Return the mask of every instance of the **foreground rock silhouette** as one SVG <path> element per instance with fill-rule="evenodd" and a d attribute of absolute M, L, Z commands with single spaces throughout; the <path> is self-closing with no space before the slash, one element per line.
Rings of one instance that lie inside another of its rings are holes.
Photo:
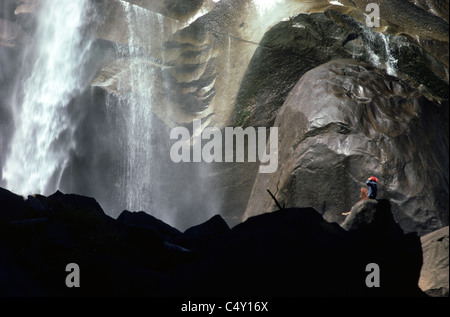
<path fill-rule="evenodd" d="M 36 195 L 24 199 L 4 189 L 0 189 L 0 296 L 146 296 L 161 297 L 184 296 L 290 296 L 426 296 L 417 286 L 422 265 L 422 252 L 420 238 L 414 233 L 405 234 L 392 217 L 389 201 L 362 201 L 359 209 L 355 207 L 347 220 L 348 232 L 336 223 L 329 223 L 313 208 L 290 208 L 256 216 L 230 229 L 219 215 L 204 223 L 187 230 L 183 233 L 148 214 L 125 211 L 117 220 L 107 216 L 93 198 L 65 194 L 58 192 L 48 197 Z M 68 288 L 65 284 L 67 273 L 65 269 L 68 263 L 77 263 L 80 268 L 80 288 Z M 376 263 L 380 269 L 380 287 L 367 288 L 366 279 L 371 272 L 366 272 L 366 265 Z M 374 217 L 355 217 L 358 209 Z"/>

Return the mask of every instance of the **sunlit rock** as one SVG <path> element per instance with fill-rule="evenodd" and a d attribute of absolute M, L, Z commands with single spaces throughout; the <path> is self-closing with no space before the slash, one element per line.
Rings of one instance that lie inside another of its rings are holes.
<path fill-rule="evenodd" d="M 436 297 L 449 296 L 449 227 L 447 226 L 421 237 L 421 240 L 424 260 L 419 281 L 419 286 L 427 295 Z"/>

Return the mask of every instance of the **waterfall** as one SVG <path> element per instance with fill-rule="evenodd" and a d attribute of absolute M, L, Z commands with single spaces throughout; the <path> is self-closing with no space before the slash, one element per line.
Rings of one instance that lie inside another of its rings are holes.
<path fill-rule="evenodd" d="M 393 55 L 391 51 L 388 38 L 385 34 L 373 31 L 369 28 L 365 28 L 364 33 L 367 38 L 366 50 L 367 50 L 368 57 L 371 63 L 378 68 L 385 69 L 388 74 L 392 76 L 396 76 L 397 74 L 396 67 L 397 69 L 397 59 Z"/>
<path fill-rule="evenodd" d="M 253 2 L 257 9 L 259 14 L 261 17 L 265 17 L 269 14 L 273 14 L 273 9 L 284 2 L 284 0 L 253 0 Z"/>
<path fill-rule="evenodd" d="M 396 70 L 398 61 L 393 55 L 390 49 L 389 42 L 386 35 L 380 32 L 380 36 L 384 45 L 385 54 L 386 58 L 385 65 L 386 70 L 389 75 L 395 76 L 397 75 L 397 71 Z"/>
<path fill-rule="evenodd" d="M 293 4 L 289 1 L 283 0 L 252 0 L 257 12 L 259 22 L 258 25 L 262 30 L 267 30 L 267 28 L 273 25 L 281 19 L 287 15 L 285 14 L 289 11 Z"/>
<path fill-rule="evenodd" d="M 92 41 L 84 35 L 82 25 L 86 23 L 90 7 L 88 0 L 46 0 L 41 2 L 34 36 L 35 41 L 29 43 L 24 56 L 23 65 L 30 63 L 29 73 L 17 83 L 20 103 L 14 105 L 14 121 L 15 129 L 9 153 L 2 171 L 6 187 L 15 192 L 23 194 L 39 193 L 47 194 L 57 189 L 63 172 L 68 162 L 69 153 L 76 145 L 73 136 L 74 129 L 71 125 L 71 121 L 68 112 L 68 105 L 73 98 L 89 85 L 83 74 L 83 68 L 88 58 Z"/>

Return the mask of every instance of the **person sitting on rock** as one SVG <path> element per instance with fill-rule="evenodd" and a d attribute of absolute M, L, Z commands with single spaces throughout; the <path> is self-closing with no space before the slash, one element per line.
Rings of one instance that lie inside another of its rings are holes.
<path fill-rule="evenodd" d="M 378 179 L 376 177 L 372 176 L 367 179 L 366 184 L 367 185 L 369 186 L 369 192 L 368 197 L 371 199 L 376 199 L 378 189 L 377 188 Z"/>
<path fill-rule="evenodd" d="M 377 178 L 372 176 L 366 182 L 366 183 L 369 187 L 369 191 L 367 188 L 362 187 L 361 189 L 360 196 L 361 200 L 360 201 L 369 199 L 370 198 L 375 199 L 377 194 L 377 184 L 378 180 Z M 351 214 L 351 211 L 347 211 L 349 212 L 342 213 L 342 215 L 346 216 Z M 373 182 L 375 184 L 373 185 L 369 185 L 369 182 Z"/>

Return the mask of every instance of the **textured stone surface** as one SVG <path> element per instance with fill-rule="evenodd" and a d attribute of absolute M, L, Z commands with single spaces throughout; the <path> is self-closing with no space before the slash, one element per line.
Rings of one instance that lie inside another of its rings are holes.
<path fill-rule="evenodd" d="M 449 22 L 449 18 L 448 14 L 449 10 L 449 2 L 445 1 L 437 0 L 411 0 L 409 1 L 415 4 L 415 5 L 432 14 L 435 15 L 444 20 L 448 23 Z"/>
<path fill-rule="evenodd" d="M 250 62 L 237 97 L 234 121 L 236 125 L 253 126 L 270 126 L 290 91 L 301 77 L 309 70 L 329 61 L 344 58 L 351 58 L 366 62 L 376 67 L 385 69 L 391 74 L 407 80 L 417 87 L 435 98 L 448 100 L 448 67 L 429 54 L 417 44 L 404 36 L 381 35 L 353 18 L 334 11 L 328 11 L 324 13 L 301 14 L 286 21 L 281 22 L 269 30 L 265 35 Z"/>
<path fill-rule="evenodd" d="M 292 91 L 278 114 L 275 124 L 279 129 L 279 168 L 275 174 L 258 174 L 245 215 L 247 217 L 257 213 L 274 209 L 274 203 L 266 192 L 268 188 L 280 201 L 288 206 L 312 206 L 321 212 L 327 220 L 341 222 L 341 213 L 347 211 L 357 201 L 360 190 L 368 176 L 375 175 L 380 179 L 378 197 L 391 199 L 394 216 L 405 230 L 425 233 L 433 231 L 448 224 L 448 120 L 448 107 L 432 103 L 404 82 L 366 64 L 352 60 L 340 60 L 327 63 L 306 73 Z"/>
<path fill-rule="evenodd" d="M 101 87 L 109 92 L 118 93 L 126 98 L 126 87 L 130 80 L 130 73 L 137 69 L 154 68 L 152 75 L 155 84 L 153 88 L 154 106 L 152 110 L 170 127 L 192 123 L 193 118 L 202 118 L 209 124 L 221 127 L 225 126 L 232 112 L 235 98 L 248 63 L 264 32 L 264 28 L 258 20 L 255 6 L 249 1 L 231 1 L 217 2 L 213 7 L 205 2 L 204 15 L 191 15 L 192 20 L 186 24 L 167 15 L 161 15 L 150 7 L 117 3 L 106 8 L 107 13 L 98 30 L 98 37 L 118 44 L 119 58 L 108 61 L 95 78 L 91 85 Z M 134 46 L 140 47 L 138 57 L 126 56 L 135 51 Z M 124 86 L 117 89 L 121 81 Z"/>
<path fill-rule="evenodd" d="M 419 287 L 430 296 L 449 296 L 449 227 L 447 226 L 441 229 L 440 229 L 421 237 L 422 248 L 423 252 L 423 262 L 419 283 Z"/>

